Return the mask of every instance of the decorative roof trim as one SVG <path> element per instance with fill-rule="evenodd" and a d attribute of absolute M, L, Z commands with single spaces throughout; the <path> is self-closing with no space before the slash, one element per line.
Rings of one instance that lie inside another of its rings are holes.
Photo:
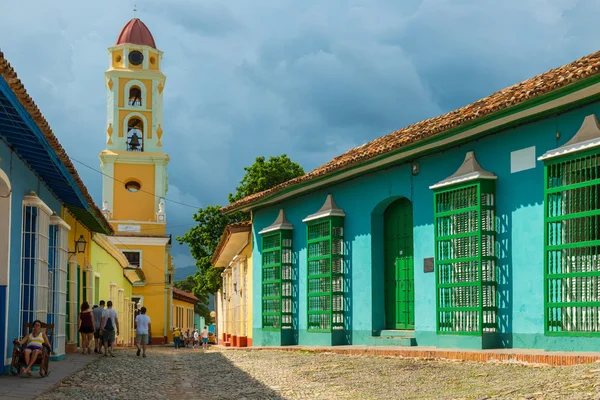
<path fill-rule="evenodd" d="M 473 151 L 469 151 L 466 155 L 462 164 L 454 174 L 447 178 L 430 187 L 430 189 L 435 189 L 469 181 L 479 179 L 490 179 L 494 180 L 497 179 L 496 175 L 488 171 L 484 170 L 478 162 Z"/>
<path fill-rule="evenodd" d="M 113 257 L 121 266 L 123 268 L 129 267 L 129 262 L 124 254 L 114 244 L 109 241 L 105 235 L 100 234 L 96 233 L 92 233 L 92 240 L 99 246 Z"/>
<path fill-rule="evenodd" d="M 259 234 L 264 234 L 275 231 L 282 230 L 294 230 L 293 226 L 286 218 L 284 210 L 280 209 L 278 216 L 274 222 L 269 226 L 260 231 Z"/>
<path fill-rule="evenodd" d="M 576 102 L 581 102 L 600 92 L 599 76 L 600 70 L 600 52 L 596 52 L 563 66 L 546 72 L 497 92 L 471 104 L 445 114 L 413 124 L 350 150 L 342 155 L 306 174 L 283 183 L 265 191 L 246 197 L 223 208 L 221 212 L 228 213 L 237 210 L 246 210 L 275 203 L 331 184 L 340 180 L 364 174 L 384 165 L 388 165 L 445 145 L 449 145 L 457 140 L 475 136 L 490 130 L 502 128 L 518 122 L 519 120 Z"/>
<path fill-rule="evenodd" d="M 64 229 L 66 229 L 68 231 L 72 230 L 71 229 L 70 225 L 69 225 L 61 218 L 55 213 L 53 213 L 50 217 L 50 225 L 58 225 Z"/>
<path fill-rule="evenodd" d="M 215 250 L 211 259 L 211 264 L 214 266 L 217 262 L 222 252 L 225 248 L 230 238 L 233 233 L 246 232 L 250 233 L 252 229 L 252 225 L 251 221 L 245 221 L 243 222 L 235 223 L 227 225 Z"/>
<path fill-rule="evenodd" d="M 30 193 L 24 196 L 23 202 L 23 206 L 28 206 L 40 208 L 43 212 L 50 216 L 54 213 L 53 212 L 50 207 L 45 204 L 37 195 L 34 191 L 30 191 Z"/>
<path fill-rule="evenodd" d="M 307 222 L 327 217 L 333 216 L 337 216 L 344 217 L 345 215 L 344 211 L 338 207 L 334 200 L 332 195 L 328 194 L 326 199 L 322 207 L 315 213 L 308 216 L 301 221 Z"/>
<path fill-rule="evenodd" d="M 573 138 L 564 145 L 558 148 L 548 151 L 537 159 L 542 161 L 557 157 L 566 155 L 600 146 L 600 124 L 595 114 L 590 114 L 584 118 L 584 120 L 581 126 Z"/>
<path fill-rule="evenodd" d="M 107 236 L 108 241 L 115 245 L 138 245 L 161 246 L 165 246 L 168 244 L 170 239 L 167 237 L 131 236 Z"/>

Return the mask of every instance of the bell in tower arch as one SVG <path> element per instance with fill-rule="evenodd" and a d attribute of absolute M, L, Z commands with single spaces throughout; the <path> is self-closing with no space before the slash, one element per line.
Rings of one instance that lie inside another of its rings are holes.
<path fill-rule="evenodd" d="M 143 151 L 143 134 L 140 129 L 143 125 L 142 121 L 137 118 L 132 118 L 128 124 L 128 129 L 129 127 L 127 138 L 127 151 Z"/>

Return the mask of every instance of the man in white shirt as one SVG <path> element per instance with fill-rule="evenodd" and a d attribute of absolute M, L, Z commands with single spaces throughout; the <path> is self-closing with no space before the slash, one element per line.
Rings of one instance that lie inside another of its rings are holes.
<path fill-rule="evenodd" d="M 197 329 L 194 329 L 193 334 L 193 349 L 196 349 L 196 345 L 198 344 L 199 338 L 199 334 Z"/>
<path fill-rule="evenodd" d="M 112 308 L 113 304 L 112 301 L 107 301 L 107 308 L 104 312 L 102 318 L 100 326 L 101 331 L 105 349 L 104 356 L 108 356 L 108 352 L 110 352 L 111 357 L 115 357 L 113 352 L 114 348 L 113 346 L 116 336 L 118 336 L 119 328 L 118 318 L 117 311 Z"/>
<path fill-rule="evenodd" d="M 202 341 L 202 345 L 203 349 L 208 350 L 208 338 L 209 334 L 207 328 L 207 326 L 204 326 L 204 328 L 201 333 Z"/>
<path fill-rule="evenodd" d="M 142 355 L 145 359 L 146 355 L 146 345 L 148 341 L 149 335 L 151 331 L 151 322 L 150 318 L 146 314 L 146 308 L 142 307 L 140 310 L 141 314 L 137 315 L 135 318 L 136 340 L 137 352 L 137 356 L 140 356 L 141 349 L 140 348 L 140 343 L 142 346 L 143 353 Z"/>

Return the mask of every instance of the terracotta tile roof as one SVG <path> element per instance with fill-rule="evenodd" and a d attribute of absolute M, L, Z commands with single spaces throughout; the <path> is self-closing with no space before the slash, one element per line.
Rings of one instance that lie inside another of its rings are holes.
<path fill-rule="evenodd" d="M 410 145 L 457 127 L 467 124 L 502 110 L 508 109 L 526 101 L 543 95 L 598 74 L 600 70 L 600 51 L 579 59 L 569 64 L 548 71 L 539 75 L 496 92 L 471 104 L 442 115 L 413 124 L 350 150 L 327 163 L 304 175 L 285 182 L 263 192 L 248 196 L 222 208 L 223 213 L 246 206 L 277 193 L 283 189 L 295 186 L 386 154 L 405 146 Z"/>
<path fill-rule="evenodd" d="M 235 232 L 246 231 L 250 232 L 252 224 L 251 221 L 242 221 L 244 222 L 235 223 L 227 225 L 215 250 L 211 259 L 211 264 L 215 264 L 221 253 L 224 248 L 229 240 L 231 234 Z"/>
<path fill-rule="evenodd" d="M 29 95 L 16 73 L 8 61 L 4 58 L 4 54 L 0 51 L 0 75 L 7 83 L 21 104 L 29 114 L 44 136 L 49 144 L 68 171 L 76 183 L 85 200 L 90 206 L 95 218 L 103 227 L 105 232 L 110 234 L 114 233 L 113 229 L 103 215 L 101 211 L 95 204 L 92 198 L 73 164 L 58 140 L 41 112 L 33 100 Z M 74 214 L 81 214 L 81 209 L 73 209 Z"/>
<path fill-rule="evenodd" d="M 173 298 L 174 298 L 196 304 L 197 303 L 199 302 L 199 299 L 191 293 L 188 292 L 177 288 L 173 286 Z"/>
<path fill-rule="evenodd" d="M 124 25 L 119 34 L 115 45 L 119 45 L 125 43 L 141 45 L 146 45 L 156 49 L 156 45 L 153 36 L 145 24 L 139 18 L 133 18 Z"/>

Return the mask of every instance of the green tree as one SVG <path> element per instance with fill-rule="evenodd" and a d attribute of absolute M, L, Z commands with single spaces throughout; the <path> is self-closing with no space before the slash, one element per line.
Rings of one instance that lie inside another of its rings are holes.
<path fill-rule="evenodd" d="M 243 168 L 246 172 L 239 185 L 236 189 L 236 193 L 228 196 L 230 203 L 237 201 L 247 196 L 267 190 L 279 184 L 304 174 L 304 170 L 298 163 L 294 162 L 285 154 L 271 158 L 267 162 L 264 157 L 257 157 L 254 163 L 249 167 Z"/>
<path fill-rule="evenodd" d="M 198 210 L 193 217 L 197 224 L 182 236 L 176 238 L 180 244 L 185 243 L 189 246 L 199 271 L 194 277 L 196 283 L 193 292 L 197 297 L 216 293 L 221 287 L 221 270 L 212 267 L 211 260 L 214 252 L 227 225 L 238 222 L 247 221 L 251 217 L 246 213 L 238 212 L 225 215 L 220 212 L 221 205 L 212 205 Z M 302 167 L 297 163 L 292 161 L 286 154 L 275 157 L 270 157 L 268 161 L 263 157 L 257 157 L 252 165 L 244 168 L 245 173 L 235 193 L 229 193 L 228 200 L 232 203 L 245 197 L 268 189 L 279 184 L 304 174 Z"/>
<path fill-rule="evenodd" d="M 195 305 L 194 310 L 195 313 L 203 317 L 204 317 L 205 321 L 211 321 L 209 306 L 208 296 L 198 291 L 197 288 L 198 272 L 194 276 L 190 275 L 184 280 L 175 282 L 174 286 L 179 289 L 194 294 L 200 301 Z"/>

